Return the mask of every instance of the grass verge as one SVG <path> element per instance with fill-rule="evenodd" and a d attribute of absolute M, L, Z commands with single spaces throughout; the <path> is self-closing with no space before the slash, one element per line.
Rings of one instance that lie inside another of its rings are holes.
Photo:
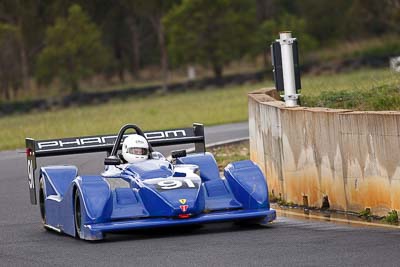
<path fill-rule="evenodd" d="M 249 143 L 248 141 L 244 141 L 238 143 L 230 144 L 214 147 L 210 149 L 208 149 L 214 156 L 217 162 L 219 170 L 222 171 L 229 163 L 237 161 L 245 160 L 249 159 Z"/>
<path fill-rule="evenodd" d="M 174 93 L 166 95 L 158 94 L 145 97 L 131 97 L 124 100 L 115 100 L 97 105 L 73 107 L 39 113 L 35 112 L 28 114 L 18 114 L 0 118 L 0 150 L 23 148 L 25 136 L 37 139 L 57 138 L 88 135 L 116 133 L 123 124 L 130 123 L 135 123 L 147 130 L 163 129 L 188 126 L 195 122 L 201 122 L 207 125 L 211 125 L 235 122 L 247 120 L 248 116 L 247 105 L 247 93 L 256 89 L 272 86 L 272 80 L 267 82 L 220 88 L 209 88 L 204 90 Z M 400 110 L 400 99 L 398 89 L 400 82 L 400 75 L 387 70 L 361 70 L 349 73 L 331 75 L 311 76 L 305 75 L 302 80 L 302 104 L 306 106 L 315 106 L 363 108 L 388 109 Z M 358 98 L 359 94 L 366 93 L 375 105 L 364 105 L 364 98 Z M 379 98 L 374 98 L 378 94 Z"/>
<path fill-rule="evenodd" d="M 373 111 L 392 110 L 400 110 L 400 87 L 396 85 L 383 85 L 381 86 L 364 91 L 345 91 L 347 90 L 328 92 L 323 92 L 317 96 L 305 96 L 302 100 L 302 105 L 312 107 L 324 107 L 342 109 L 365 110 Z"/>
<path fill-rule="evenodd" d="M 142 98 L 128 98 L 123 101 L 112 101 L 108 103 L 91 106 L 76 107 L 39 113 L 16 115 L 0 118 L 0 150 L 19 148 L 24 147 L 24 137 L 30 137 L 40 139 L 75 136 L 116 133 L 124 123 L 135 123 L 146 130 L 164 129 L 189 126 L 194 122 L 200 122 L 207 125 L 211 125 L 242 121 L 247 120 L 247 92 L 270 84 L 266 83 L 225 88 L 210 88 L 206 90 L 176 93 L 165 95 L 154 95 Z"/>
<path fill-rule="evenodd" d="M 388 69 L 366 69 L 348 73 L 332 75 L 324 75 L 308 79 L 304 79 L 301 102 L 303 106 L 314 107 L 343 108 L 345 109 L 364 110 L 400 110 L 400 73 L 393 72 Z"/>

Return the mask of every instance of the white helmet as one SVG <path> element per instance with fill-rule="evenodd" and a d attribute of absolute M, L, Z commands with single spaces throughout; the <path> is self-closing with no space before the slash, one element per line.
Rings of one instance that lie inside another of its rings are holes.
<path fill-rule="evenodd" d="M 125 160 L 129 163 L 134 163 L 144 161 L 148 159 L 149 147 L 147 140 L 142 136 L 137 134 L 133 134 L 125 138 L 123 142 L 122 149 L 122 155 Z"/>

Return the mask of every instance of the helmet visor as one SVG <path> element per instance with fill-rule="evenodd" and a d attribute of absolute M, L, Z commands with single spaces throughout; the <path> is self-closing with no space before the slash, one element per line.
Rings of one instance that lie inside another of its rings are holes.
<path fill-rule="evenodd" d="M 148 153 L 148 149 L 144 148 L 132 147 L 127 149 L 129 154 L 140 155 L 147 155 Z"/>

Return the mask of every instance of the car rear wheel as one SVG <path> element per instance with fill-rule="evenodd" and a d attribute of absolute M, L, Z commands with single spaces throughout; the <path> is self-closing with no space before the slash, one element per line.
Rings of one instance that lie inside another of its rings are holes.
<path fill-rule="evenodd" d="M 39 183 L 39 203 L 41 219 L 44 226 L 46 223 L 46 218 L 45 201 L 45 194 L 44 183 L 44 179 L 45 178 L 41 177 Z"/>
<path fill-rule="evenodd" d="M 75 223 L 76 237 L 82 239 L 82 220 L 81 197 L 79 191 L 80 190 L 76 190 L 74 200 L 74 219 Z"/>

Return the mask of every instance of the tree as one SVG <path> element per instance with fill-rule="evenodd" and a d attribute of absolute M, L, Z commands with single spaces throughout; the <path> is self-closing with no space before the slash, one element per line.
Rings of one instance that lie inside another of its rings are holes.
<path fill-rule="evenodd" d="M 168 13 L 164 19 L 164 24 L 167 30 L 169 52 L 173 58 L 175 64 L 191 63 L 195 62 L 204 65 L 211 65 L 216 79 L 218 80 L 222 77 L 224 65 L 231 61 L 242 57 L 253 49 L 256 38 L 256 24 L 255 5 L 254 1 L 240 0 L 183 0 L 181 4 L 176 6 Z"/>
<path fill-rule="evenodd" d="M 157 37 L 158 44 L 160 55 L 160 63 L 162 75 L 163 83 L 163 87 L 164 91 L 167 87 L 168 79 L 168 73 L 169 63 L 165 33 L 165 28 L 162 19 L 166 13 L 170 10 L 173 5 L 179 2 L 179 0 L 135 0 L 131 5 L 135 11 L 136 15 L 142 16 L 148 19 Z"/>
<path fill-rule="evenodd" d="M 338 0 L 332 1 L 324 0 L 320 1 L 310 0 L 300 0 L 298 1 L 292 1 L 295 5 L 294 9 L 296 13 L 289 13 L 305 20 L 306 22 L 306 31 L 314 38 L 322 44 L 327 45 L 342 38 L 348 30 L 348 21 L 346 21 L 346 15 L 350 7 L 354 1 L 344 0 Z M 352 20 L 358 18 L 351 18 Z"/>
<path fill-rule="evenodd" d="M 140 65 L 140 42 L 132 41 L 136 38 L 139 40 L 137 28 L 134 28 L 135 25 L 131 26 L 130 23 L 135 23 L 138 21 L 128 19 L 136 14 L 131 14 L 131 10 L 128 4 L 133 0 L 120 0 L 116 1 L 102 0 L 78 0 L 84 10 L 88 13 L 93 20 L 100 28 L 103 33 L 103 44 L 108 47 L 113 56 L 113 63 L 108 65 L 105 73 L 107 78 L 111 78 L 115 74 L 117 74 L 120 82 L 125 83 L 126 71 L 129 70 L 133 75 L 137 75 Z M 132 35 L 132 27 L 134 32 Z"/>
<path fill-rule="evenodd" d="M 22 80 L 22 71 L 21 66 L 19 58 L 20 54 L 18 50 L 18 45 L 20 42 L 20 35 L 19 29 L 15 26 L 8 24 L 0 23 L 0 92 L 2 96 L 5 100 L 10 100 L 12 96 L 12 93 L 16 93 L 17 89 L 21 86 Z"/>
<path fill-rule="evenodd" d="M 304 54 L 304 53 L 316 48 L 318 44 L 317 40 L 307 33 L 307 24 L 305 19 L 296 17 L 292 15 L 286 14 L 282 14 L 278 19 L 272 20 L 267 20 L 263 22 L 260 26 L 258 35 L 260 39 L 260 46 L 268 47 L 269 49 L 269 44 L 276 39 L 279 39 L 279 32 L 284 31 L 293 31 L 293 37 L 296 37 L 300 43 L 299 47 L 300 51 L 300 54 Z"/>
<path fill-rule="evenodd" d="M 22 82 L 19 87 L 21 87 L 26 90 L 30 90 L 30 80 L 29 73 L 30 75 L 29 56 L 29 46 L 34 38 L 39 35 L 40 30 L 38 26 L 39 19 L 37 17 L 38 5 L 38 1 L 34 0 L 26 2 L 26 3 L 21 0 L 14 0 L 12 1 L 0 1 L 0 22 L 4 23 L 3 25 L 7 24 L 13 28 L 14 36 L 16 36 L 14 45 L 15 45 L 14 49 L 18 52 L 18 62 L 21 72 Z M 13 89 L 15 94 L 18 87 Z"/>
<path fill-rule="evenodd" d="M 393 15 L 399 14 L 399 9 L 396 10 L 396 1 L 388 0 L 384 1 L 364 0 L 353 0 L 351 5 L 347 13 L 347 22 L 348 36 L 355 38 L 353 36 L 359 37 L 378 36 L 387 33 L 392 33 L 398 31 L 398 20 L 391 26 Z"/>
<path fill-rule="evenodd" d="M 55 77 L 59 78 L 63 85 L 71 89 L 75 92 L 79 90 L 79 81 L 84 78 L 88 77 L 98 70 L 102 70 L 109 58 L 108 52 L 101 42 L 101 33 L 95 24 L 91 22 L 87 15 L 83 12 L 80 6 L 75 4 L 68 9 L 68 18 L 61 18 L 57 19 L 55 25 L 48 28 L 46 34 L 46 46 L 40 54 L 38 58 L 36 76 L 40 84 L 49 84 Z"/>
<path fill-rule="evenodd" d="M 125 18 L 125 22 L 127 25 L 131 36 L 132 66 L 132 72 L 134 76 L 139 77 L 140 62 L 141 56 L 140 50 L 141 48 L 141 41 L 140 30 L 141 22 L 140 11 L 139 11 L 135 0 L 122 0 L 122 6 L 126 11 Z"/>
<path fill-rule="evenodd" d="M 256 13 L 258 22 L 259 21 L 263 21 L 272 17 L 276 10 L 274 0 L 256 0 L 256 8 L 257 12 Z"/>

